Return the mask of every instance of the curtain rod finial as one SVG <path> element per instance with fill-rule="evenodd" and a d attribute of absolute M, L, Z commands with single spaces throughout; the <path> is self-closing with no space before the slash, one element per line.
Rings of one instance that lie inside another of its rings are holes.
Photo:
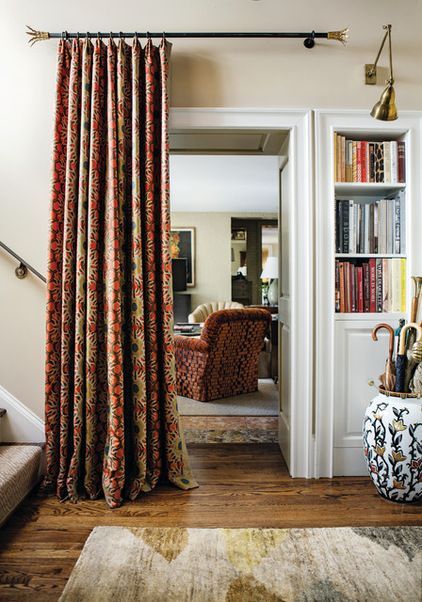
<path fill-rule="evenodd" d="M 345 28 L 345 29 L 338 31 L 328 32 L 327 37 L 329 39 L 337 40 L 341 42 L 344 45 L 346 45 L 349 37 L 349 28 Z"/>
<path fill-rule="evenodd" d="M 49 39 L 50 36 L 48 32 L 39 31 L 27 25 L 25 26 L 29 29 L 25 33 L 30 36 L 28 43 L 32 46 L 37 42 Z"/>

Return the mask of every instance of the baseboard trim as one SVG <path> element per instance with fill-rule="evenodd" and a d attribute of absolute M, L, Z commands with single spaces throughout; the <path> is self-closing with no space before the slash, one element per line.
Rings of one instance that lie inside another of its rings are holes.
<path fill-rule="evenodd" d="M 36 442 L 41 444 L 45 442 L 45 431 L 44 422 L 20 401 L 5 389 L 4 387 L 0 386 L 0 406 L 6 410 L 6 414 L 2 418 L 0 422 L 0 441 L 7 441 L 11 443 L 29 443 Z"/>

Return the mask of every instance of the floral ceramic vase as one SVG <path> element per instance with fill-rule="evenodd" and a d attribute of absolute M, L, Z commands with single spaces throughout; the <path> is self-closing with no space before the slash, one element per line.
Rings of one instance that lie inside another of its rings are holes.
<path fill-rule="evenodd" d="M 421 398 L 415 395 L 385 392 L 381 387 L 377 396 L 372 400 L 365 413 L 363 432 L 364 452 L 370 476 L 380 495 L 387 499 L 397 502 L 414 502 L 422 498 L 422 405 Z"/>

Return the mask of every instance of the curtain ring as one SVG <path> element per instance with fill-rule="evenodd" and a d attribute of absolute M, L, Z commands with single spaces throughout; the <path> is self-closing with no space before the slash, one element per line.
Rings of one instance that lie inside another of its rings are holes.
<path fill-rule="evenodd" d="M 165 43 L 166 40 L 165 31 L 163 31 L 162 34 L 162 39 Z"/>
<path fill-rule="evenodd" d="M 100 36 L 100 32 L 98 30 L 97 35 L 97 41 L 100 42 L 101 40 Z"/>
<path fill-rule="evenodd" d="M 65 36 L 65 39 L 68 40 L 69 39 L 69 35 L 67 31 L 64 32 Z"/>
<path fill-rule="evenodd" d="M 121 41 L 123 38 L 123 34 L 121 30 L 119 33 L 119 37 Z"/>
<path fill-rule="evenodd" d="M 150 42 L 151 38 L 151 35 L 149 31 L 146 32 L 147 38 Z"/>
<path fill-rule="evenodd" d="M 79 30 L 76 35 L 77 42 L 78 40 L 79 42 L 80 36 Z"/>

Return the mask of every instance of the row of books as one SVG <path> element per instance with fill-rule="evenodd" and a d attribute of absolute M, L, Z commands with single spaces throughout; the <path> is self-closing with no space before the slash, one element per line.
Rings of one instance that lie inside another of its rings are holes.
<path fill-rule="evenodd" d="M 340 134 L 334 133 L 335 178 L 336 182 L 405 183 L 405 141 L 389 141 L 379 142 L 362 140 L 360 141 L 350 140 Z"/>
<path fill-rule="evenodd" d="M 372 258 L 368 260 L 362 260 L 346 261 L 336 260 L 335 269 L 335 311 L 340 313 L 391 312 L 406 312 L 406 259 L 384 259 Z"/>
<path fill-rule="evenodd" d="M 336 200 L 336 253 L 396 254 L 405 253 L 405 212 L 404 194 L 400 192 L 394 199 L 383 199 L 368 203 L 351 200 Z"/>

